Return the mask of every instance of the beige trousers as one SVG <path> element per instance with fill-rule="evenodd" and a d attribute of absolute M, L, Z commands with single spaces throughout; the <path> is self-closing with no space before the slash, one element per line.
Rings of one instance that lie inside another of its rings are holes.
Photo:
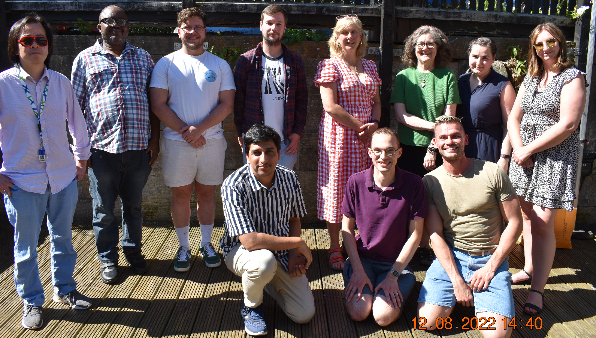
<path fill-rule="evenodd" d="M 309 322 L 314 315 L 315 309 L 313 295 L 305 275 L 293 278 L 276 259 L 271 251 L 264 249 L 249 251 L 239 244 L 233 247 L 225 259 L 226 266 L 235 274 L 241 277 L 244 294 L 244 304 L 251 309 L 262 303 L 264 290 L 274 298 L 290 319 L 300 324 Z"/>

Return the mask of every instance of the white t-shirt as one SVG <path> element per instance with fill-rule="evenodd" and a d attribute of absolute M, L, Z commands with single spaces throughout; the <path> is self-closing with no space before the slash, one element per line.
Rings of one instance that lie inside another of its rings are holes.
<path fill-rule="evenodd" d="M 283 131 L 284 122 L 285 88 L 285 79 L 283 58 L 283 54 L 276 58 L 271 58 L 263 53 L 262 66 L 263 70 L 262 93 L 262 105 L 264 116 L 264 124 L 271 127 L 277 131 L 283 140 L 284 136 Z"/>
<path fill-rule="evenodd" d="M 198 56 L 191 56 L 180 50 L 163 57 L 155 66 L 151 78 L 150 87 L 168 90 L 168 105 L 177 115 L 180 119 L 188 125 L 193 125 L 202 121 L 218 104 L 219 92 L 227 90 L 235 90 L 235 87 L 232 70 L 226 61 L 206 51 Z M 221 122 L 205 131 L 203 135 L 206 139 L 224 137 Z M 177 131 L 165 126 L 163 132 L 164 138 L 183 141 L 182 135 Z"/>

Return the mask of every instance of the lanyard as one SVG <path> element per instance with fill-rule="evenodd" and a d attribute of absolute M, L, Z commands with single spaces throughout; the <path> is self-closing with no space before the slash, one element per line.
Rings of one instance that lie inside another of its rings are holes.
<path fill-rule="evenodd" d="M 39 161 L 45 162 L 47 158 L 45 152 L 43 145 L 43 141 L 40 118 L 45 106 L 45 104 L 49 87 L 49 78 L 43 91 L 41 102 L 39 110 L 35 105 L 32 95 L 24 79 L 21 75 L 21 70 L 19 66 L 19 74 L 17 75 L 20 80 L 26 96 L 31 105 L 32 110 L 36 117 L 38 122 L 38 128 L 40 140 L 40 148 L 38 152 Z"/>

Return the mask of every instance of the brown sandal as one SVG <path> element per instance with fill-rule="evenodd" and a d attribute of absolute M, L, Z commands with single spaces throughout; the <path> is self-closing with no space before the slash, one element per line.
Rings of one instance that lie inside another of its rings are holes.
<path fill-rule="evenodd" d="M 333 264 L 339 262 L 344 262 L 345 264 L 345 260 L 342 253 L 342 249 L 340 248 L 337 248 L 333 249 L 329 249 L 328 252 L 328 264 L 330 269 L 337 271 L 343 271 L 343 268 L 337 268 L 333 266 Z M 331 257 L 331 255 L 336 252 L 340 252 L 340 256 L 337 256 Z"/>

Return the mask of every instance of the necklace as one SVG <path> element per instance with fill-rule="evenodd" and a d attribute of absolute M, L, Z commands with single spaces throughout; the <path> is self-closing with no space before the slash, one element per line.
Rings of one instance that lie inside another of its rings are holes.
<path fill-rule="evenodd" d="M 358 73 L 357 69 L 358 62 L 356 62 L 356 66 L 354 66 L 350 65 L 347 61 L 344 60 L 345 63 L 351 71 L 353 71 L 358 79 L 359 79 L 359 71 Z"/>
<path fill-rule="evenodd" d="M 421 82 L 420 85 L 423 89 L 424 88 L 426 84 L 425 83 L 426 79 L 427 79 L 431 72 L 425 73 L 426 74 L 423 79 L 422 76 L 422 74 L 419 70 L 419 78 Z"/>

